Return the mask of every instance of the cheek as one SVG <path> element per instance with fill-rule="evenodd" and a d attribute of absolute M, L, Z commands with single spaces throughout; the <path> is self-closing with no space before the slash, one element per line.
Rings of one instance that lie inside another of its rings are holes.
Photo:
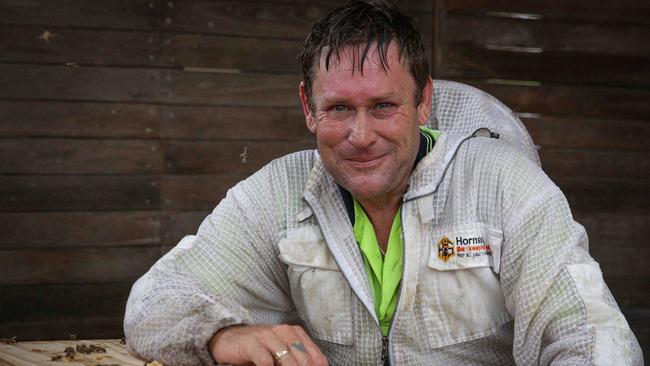
<path fill-rule="evenodd" d="M 347 130 L 346 126 L 342 123 L 330 122 L 321 121 L 319 124 L 316 137 L 319 144 L 330 147 L 334 147 L 345 141 L 347 137 Z"/>
<path fill-rule="evenodd" d="M 390 123 L 386 124 L 383 130 L 383 136 L 388 140 L 399 146 L 407 146 L 412 144 L 415 139 L 416 141 L 419 137 L 419 129 L 417 124 L 410 123 L 408 119 L 396 119 Z"/>

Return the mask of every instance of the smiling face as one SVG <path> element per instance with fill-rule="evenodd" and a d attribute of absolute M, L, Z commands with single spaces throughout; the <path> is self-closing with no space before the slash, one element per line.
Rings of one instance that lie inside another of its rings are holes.
<path fill-rule="evenodd" d="M 370 48 L 361 75 L 358 65 L 354 65 L 354 46 L 344 48 L 339 60 L 335 55 L 330 59 L 329 70 L 325 68 L 324 56 L 314 70 L 311 106 L 307 99 L 303 83 L 300 87 L 300 95 L 309 130 L 316 135 L 319 153 L 325 167 L 340 184 L 360 200 L 393 202 L 396 197 L 401 197 L 406 189 L 410 172 L 413 166 L 419 145 L 419 133 L 418 126 L 426 123 L 431 105 L 431 81 L 426 84 L 421 105 L 415 105 L 416 83 L 406 63 L 400 59 L 397 45 L 392 41 L 388 49 L 386 71 L 382 67 L 375 46 Z"/>

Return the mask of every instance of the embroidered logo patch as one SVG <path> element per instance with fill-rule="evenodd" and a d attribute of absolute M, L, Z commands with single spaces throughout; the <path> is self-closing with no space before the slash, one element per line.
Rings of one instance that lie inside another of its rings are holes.
<path fill-rule="evenodd" d="M 448 237 L 444 236 L 438 243 L 438 258 L 445 262 L 454 257 L 456 253 L 454 241 L 453 243 Z"/>
<path fill-rule="evenodd" d="M 456 236 L 455 241 L 457 246 L 456 250 L 459 258 L 465 257 L 466 258 L 475 258 L 487 256 L 492 256 L 492 250 L 490 245 L 486 243 L 486 242 L 482 236 L 465 237 L 461 236 Z"/>
<path fill-rule="evenodd" d="M 501 249 L 503 238 L 502 232 L 479 222 L 454 225 L 437 228 L 430 233 L 427 266 L 434 269 L 443 271 L 470 268 L 491 267 L 496 274 L 500 272 Z"/>

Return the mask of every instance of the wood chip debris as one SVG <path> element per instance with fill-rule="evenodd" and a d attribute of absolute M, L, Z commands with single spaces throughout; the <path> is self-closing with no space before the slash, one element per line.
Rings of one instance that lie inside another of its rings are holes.
<path fill-rule="evenodd" d="M 158 362 L 159 361 L 151 360 L 147 360 L 144 364 L 143 366 L 164 366 L 163 364 Z"/>
<path fill-rule="evenodd" d="M 0 338 L 0 344 L 14 345 L 17 343 L 17 339 L 14 335 L 14 337 L 8 338 Z"/>

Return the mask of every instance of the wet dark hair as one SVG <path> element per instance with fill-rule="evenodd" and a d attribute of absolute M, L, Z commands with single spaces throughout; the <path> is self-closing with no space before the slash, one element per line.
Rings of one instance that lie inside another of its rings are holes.
<path fill-rule="evenodd" d="M 340 7 L 333 10 L 326 16 L 314 25 L 306 38 L 298 59 L 301 63 L 306 95 L 312 110 L 314 109 L 312 98 L 312 88 L 315 63 L 320 60 L 322 52 L 326 52 L 325 59 L 325 69 L 329 70 L 330 59 L 334 55 L 340 61 L 339 52 L 344 48 L 350 46 L 356 46 L 353 52 L 353 74 L 356 69 L 363 75 L 363 66 L 371 46 L 376 42 L 376 48 L 382 68 L 386 71 L 388 67 L 387 54 L 390 43 L 395 41 L 399 49 L 399 58 L 405 60 L 417 84 L 415 100 L 417 105 L 421 103 L 423 90 L 429 76 L 429 66 L 421 36 L 411 18 L 399 11 L 395 5 L 387 1 L 377 0 L 353 0 Z"/>

